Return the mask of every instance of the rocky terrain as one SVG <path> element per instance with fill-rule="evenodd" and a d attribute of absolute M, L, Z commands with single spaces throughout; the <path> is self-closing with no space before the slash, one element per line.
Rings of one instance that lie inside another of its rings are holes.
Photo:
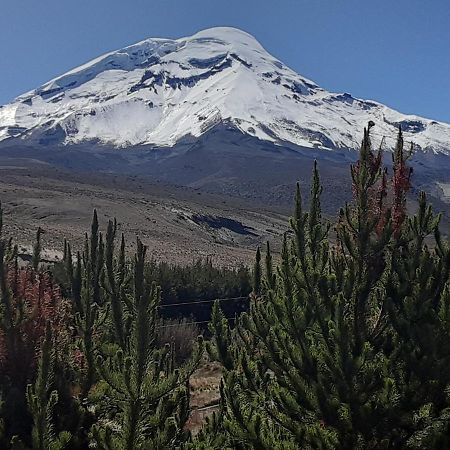
<path fill-rule="evenodd" d="M 134 177 L 107 176 L 98 174 L 75 174 L 42 167 L 0 166 L 0 198 L 5 214 L 5 231 L 21 244 L 21 254 L 29 254 L 38 225 L 44 229 L 43 243 L 46 250 L 43 258 L 56 259 L 61 257 L 64 237 L 74 243 L 75 247 L 82 248 L 84 233 L 89 230 L 93 209 L 97 209 L 101 226 L 105 228 L 108 219 L 117 218 L 120 231 L 125 233 L 130 252 L 136 236 L 141 236 L 154 258 L 184 264 L 189 263 L 198 258 L 211 257 L 216 264 L 234 265 L 251 263 L 257 245 L 269 240 L 277 247 L 282 234 L 287 228 L 287 209 L 271 210 L 247 201 L 159 183 L 153 183 Z"/>

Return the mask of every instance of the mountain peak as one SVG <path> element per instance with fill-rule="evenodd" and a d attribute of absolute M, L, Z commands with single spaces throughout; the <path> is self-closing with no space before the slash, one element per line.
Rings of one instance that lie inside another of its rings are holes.
<path fill-rule="evenodd" d="M 299 146 L 331 150 L 358 148 L 358 143 L 354 138 L 369 120 L 375 121 L 377 134 L 393 135 L 400 124 L 408 140 L 414 140 L 420 149 L 449 153 L 450 125 L 413 116 L 406 116 L 378 103 L 354 98 L 350 95 L 330 93 L 295 72 L 267 52 L 254 37 L 244 31 L 230 27 L 215 27 L 198 32 L 192 36 L 178 39 L 151 38 L 101 56 L 52 80 L 40 87 L 19 97 L 12 103 L 0 108 L 0 140 L 36 142 L 43 145 L 50 143 L 65 145 L 84 142 L 92 142 L 120 147 L 149 145 L 159 147 L 169 147 L 186 138 L 197 138 L 220 122 L 230 124 L 243 133 L 278 145 L 287 143 Z"/>
<path fill-rule="evenodd" d="M 191 36 L 189 39 L 204 39 L 208 40 L 210 39 L 218 41 L 222 41 L 225 43 L 234 43 L 248 45 L 254 48 L 259 49 L 263 49 L 263 48 L 256 38 L 252 35 L 238 28 L 221 26 L 222 27 L 214 27 L 202 30 Z"/>

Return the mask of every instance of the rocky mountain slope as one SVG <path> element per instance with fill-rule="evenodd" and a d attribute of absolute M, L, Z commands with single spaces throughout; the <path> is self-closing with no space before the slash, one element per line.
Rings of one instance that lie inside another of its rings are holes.
<path fill-rule="evenodd" d="M 375 121 L 377 135 L 395 136 L 395 128 L 401 125 L 407 140 L 413 140 L 417 150 L 448 155 L 450 151 L 450 125 L 395 111 L 377 102 L 357 99 L 346 93 L 331 93 L 295 72 L 271 55 L 249 34 L 233 28 L 211 28 L 189 37 L 177 39 L 149 39 L 107 54 L 52 80 L 40 87 L 19 97 L 10 104 L 0 108 L 0 139 L 4 143 L 14 141 L 45 145 L 63 145 L 93 143 L 122 148 L 141 146 L 170 147 L 180 143 L 191 143 L 219 124 L 226 124 L 249 136 L 278 145 L 290 145 L 328 150 L 353 149 L 357 147 L 362 127 L 370 120 Z"/>
<path fill-rule="evenodd" d="M 414 153 L 409 163 L 414 167 L 413 198 L 419 189 L 424 189 L 435 198 L 439 209 L 446 209 L 450 203 L 450 125 L 397 112 L 377 102 L 357 99 L 346 93 L 330 93 L 292 70 L 271 55 L 249 34 L 233 28 L 212 28 L 181 39 L 149 39 L 100 57 L 53 80 L 0 108 L 0 167 L 54 167 L 79 173 L 98 172 L 129 175 L 229 196 L 245 198 L 260 204 L 286 207 L 291 205 L 295 181 L 308 185 L 313 158 L 318 160 L 324 186 L 325 207 L 331 214 L 351 196 L 349 188 L 349 162 L 356 158 L 363 127 L 371 120 L 376 124 L 371 131 L 374 147 L 379 145 L 388 150 L 386 160 L 389 164 L 389 152 L 394 146 L 398 125 L 402 127 L 406 141 L 414 143 Z"/>

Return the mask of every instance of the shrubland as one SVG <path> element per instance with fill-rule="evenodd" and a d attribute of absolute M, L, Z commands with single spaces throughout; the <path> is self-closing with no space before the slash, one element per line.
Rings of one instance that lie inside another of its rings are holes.
<path fill-rule="evenodd" d="M 358 162 L 351 166 L 353 201 L 344 205 L 334 223 L 323 217 L 321 207 L 322 188 L 317 163 L 313 168 L 309 205 L 305 206 L 297 185 L 295 209 L 276 264 L 269 247 L 257 250 L 254 268 L 218 269 L 208 259 L 184 268 L 148 259 L 146 247 L 137 238 L 134 257 L 126 254 L 124 236 L 119 236 L 116 221 L 110 221 L 104 233 L 100 231 L 96 212 L 83 248 L 75 250 L 65 241 L 63 262 L 47 268 L 40 263 L 41 233 L 38 229 L 31 266 L 19 264 L 17 245 L 2 233 L 2 213 L 0 207 L 0 446 L 6 449 L 76 449 L 95 448 L 108 450 L 187 449 L 435 449 L 450 448 L 450 240 L 441 236 L 439 218 L 420 192 L 417 213 L 408 216 L 407 199 L 413 176 L 400 130 L 390 167 L 384 167 L 382 151 L 372 149 L 369 122 L 361 146 Z M 206 357 L 221 364 L 223 371 L 218 408 L 195 437 L 189 432 L 190 378 Z M 212 303 L 215 298 L 230 300 Z"/>

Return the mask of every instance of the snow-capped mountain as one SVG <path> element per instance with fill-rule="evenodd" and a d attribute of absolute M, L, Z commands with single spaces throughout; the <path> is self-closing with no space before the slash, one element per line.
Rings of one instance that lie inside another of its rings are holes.
<path fill-rule="evenodd" d="M 450 125 L 411 115 L 404 115 L 377 102 L 357 99 L 346 93 L 340 94 L 330 93 L 292 70 L 267 52 L 251 35 L 234 28 L 211 28 L 189 37 L 177 39 L 149 39 L 107 54 L 52 80 L 40 87 L 19 97 L 11 103 L 0 108 L 0 141 L 67 145 L 93 142 L 115 147 L 147 146 L 170 147 L 178 143 L 195 140 L 220 123 L 229 124 L 246 135 L 281 145 L 288 143 L 302 147 L 322 149 L 352 149 L 357 147 L 362 128 L 370 120 L 375 122 L 377 135 L 394 136 L 400 123 L 407 138 L 427 153 L 450 155 Z"/>

